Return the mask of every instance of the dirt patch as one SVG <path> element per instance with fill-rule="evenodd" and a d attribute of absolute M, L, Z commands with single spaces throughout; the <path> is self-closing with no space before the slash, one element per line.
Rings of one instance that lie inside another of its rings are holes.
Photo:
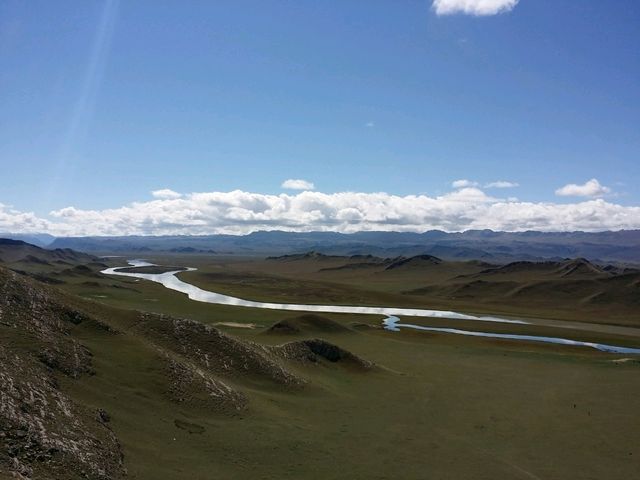
<path fill-rule="evenodd" d="M 213 324 L 216 326 L 222 326 L 234 328 L 253 329 L 257 328 L 257 324 L 253 323 L 249 323 L 229 322 L 220 322 Z"/>
<path fill-rule="evenodd" d="M 177 428 L 188 431 L 191 434 L 201 434 L 205 431 L 205 427 L 197 424 L 184 421 L 175 418 L 174 423 Z"/>

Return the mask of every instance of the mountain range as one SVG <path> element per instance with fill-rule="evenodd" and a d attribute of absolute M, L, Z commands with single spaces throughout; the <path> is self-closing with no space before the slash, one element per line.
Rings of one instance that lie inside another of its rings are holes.
<path fill-rule="evenodd" d="M 305 232 L 259 231 L 247 235 L 165 236 L 64 237 L 55 238 L 44 235 L 24 235 L 2 234 L 8 238 L 17 238 L 48 248 L 71 248 L 79 251 L 97 253 L 113 253 L 158 252 L 251 255 L 279 255 L 306 252 L 312 250 L 326 254 L 341 255 L 371 254 L 384 257 L 430 255 L 449 260 L 480 260 L 503 263 L 522 260 L 560 259 L 582 257 L 594 261 L 629 263 L 640 263 L 640 230 L 631 230 L 592 232 L 498 232 L 490 230 L 472 230 L 456 233 L 433 230 L 422 233 L 404 232 L 361 232 L 346 234 L 331 232 Z"/>

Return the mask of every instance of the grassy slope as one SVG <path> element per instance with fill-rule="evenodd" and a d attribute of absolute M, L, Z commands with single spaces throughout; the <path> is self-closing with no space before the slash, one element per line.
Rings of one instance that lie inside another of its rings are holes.
<path fill-rule="evenodd" d="M 524 471 L 541 478 L 627 478 L 640 468 L 638 405 L 640 382 L 636 381 L 639 364 L 611 364 L 610 356 L 548 348 L 521 348 L 453 341 L 434 344 L 427 335 L 409 334 L 389 335 L 381 332 L 351 335 L 322 335 L 332 341 L 387 368 L 379 373 L 355 374 L 325 367 L 299 368 L 312 383 L 304 391 L 286 394 L 276 389 L 250 391 L 250 410 L 238 417 L 226 417 L 169 403 L 162 394 L 163 375 L 152 352 L 134 339 L 121 338 L 116 342 L 87 330 L 77 335 L 94 352 L 96 375 L 65 385 L 78 399 L 109 410 L 113 418 L 111 425 L 123 443 L 126 465 L 132 478 L 233 478 L 253 476 L 260 478 L 396 478 L 494 478 L 528 478 Z M 290 334 L 283 338 L 243 332 L 244 336 L 262 342 L 276 343 L 291 340 Z M 191 434 L 175 426 L 176 419 L 205 427 L 202 434 Z"/>

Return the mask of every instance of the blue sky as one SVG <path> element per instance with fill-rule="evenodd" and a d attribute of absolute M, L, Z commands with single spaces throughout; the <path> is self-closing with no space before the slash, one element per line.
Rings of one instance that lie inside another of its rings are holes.
<path fill-rule="evenodd" d="M 451 182 L 467 179 L 466 189 L 481 191 L 488 197 L 558 205 L 595 201 L 632 208 L 640 204 L 640 5 L 637 1 L 513 0 L 483 0 L 504 9 L 494 15 L 455 11 L 461 0 L 439 0 L 455 10 L 439 16 L 431 1 L 196 1 L 190 2 L 4 1 L 0 3 L 0 196 L 7 217 L 30 212 L 48 223 L 51 211 L 118 209 L 152 199 L 151 190 L 170 189 L 179 193 L 240 191 L 279 196 L 285 179 L 301 179 L 313 183 L 318 193 L 383 192 L 400 197 L 423 194 L 435 198 L 457 192 Z M 486 187 L 497 180 L 519 184 L 513 188 Z M 624 222 L 639 222 L 636 210 L 627 210 Z M 6 219 L 5 228 L 21 226 Z"/>

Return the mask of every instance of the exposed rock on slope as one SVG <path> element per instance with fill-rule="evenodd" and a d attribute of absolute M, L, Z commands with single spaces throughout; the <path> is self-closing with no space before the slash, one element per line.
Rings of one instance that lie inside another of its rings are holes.
<path fill-rule="evenodd" d="M 48 290 L 39 285 L 24 279 L 13 272 L 0 268 L 0 322 L 5 329 L 4 336 L 17 335 L 22 339 L 27 340 L 33 350 L 45 364 L 73 377 L 91 372 L 91 354 L 86 348 L 68 335 L 70 326 L 86 321 L 87 317 L 60 304 Z"/>
<path fill-rule="evenodd" d="M 372 368 L 373 364 L 357 356 L 352 353 L 322 339 L 309 339 L 311 340 L 295 341 L 272 347 L 267 347 L 271 351 L 285 359 L 304 362 L 319 363 L 323 361 L 327 361 L 333 363 L 338 363 L 345 366 L 352 367 L 363 370 L 368 370 Z"/>
<path fill-rule="evenodd" d="M 304 380 L 289 372 L 267 354 L 262 347 L 251 342 L 238 340 L 210 326 L 191 320 L 174 318 L 162 315 L 144 313 L 134 330 L 166 350 L 179 354 L 193 363 L 198 367 L 212 374 L 235 379 L 266 379 L 278 384 L 292 386 L 304 384 Z"/>
<path fill-rule="evenodd" d="M 36 361 L 18 354 L 0 346 L 0 363 L 2 367 L 0 374 L 0 473 L 12 474 L 17 478 L 52 479 L 56 478 L 109 480 L 122 478 L 125 474 L 120 446 L 116 437 L 100 416 L 77 405 L 57 389 L 55 381 L 46 367 Z"/>
<path fill-rule="evenodd" d="M 244 409 L 247 404 L 246 396 L 215 377 L 207 371 L 189 362 L 173 358 L 167 355 L 166 360 L 167 375 L 170 381 L 168 393 L 171 399 L 178 403 L 184 403 L 190 406 L 209 409 L 213 408 L 217 411 L 238 411 Z"/>
<path fill-rule="evenodd" d="M 54 292 L 4 269 L 0 269 L 0 395 L 0 473 L 11 474 L 18 478 L 63 479 L 117 479 L 124 476 L 121 450 L 116 437 L 105 423 L 104 418 L 75 403 L 57 387 L 54 370 L 74 378 L 91 372 L 91 352 L 68 335 L 71 327 L 85 321 L 93 321 L 84 315 L 59 303 Z"/>

